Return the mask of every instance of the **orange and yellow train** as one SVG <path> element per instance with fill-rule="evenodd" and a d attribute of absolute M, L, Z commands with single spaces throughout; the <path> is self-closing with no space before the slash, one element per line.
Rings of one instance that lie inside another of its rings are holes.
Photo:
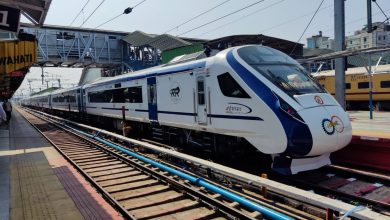
<path fill-rule="evenodd" d="M 346 99 L 347 109 L 352 110 L 369 110 L 369 76 L 365 67 L 358 67 L 356 68 L 349 68 L 346 72 L 345 85 Z M 378 110 L 390 110 L 390 64 L 385 65 L 379 65 L 375 70 L 375 66 L 372 67 L 372 71 L 375 72 L 372 76 L 372 80 L 373 102 L 374 108 Z M 326 71 L 322 71 L 313 75 L 318 81 L 327 91 L 333 95 L 335 95 L 335 70 L 328 70 Z"/>

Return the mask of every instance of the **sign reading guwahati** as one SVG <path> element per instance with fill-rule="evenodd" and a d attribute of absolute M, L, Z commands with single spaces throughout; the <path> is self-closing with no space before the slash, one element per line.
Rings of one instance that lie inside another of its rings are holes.
<path fill-rule="evenodd" d="M 1 5 L 0 6 L 0 30 L 3 30 L 13 32 L 17 32 L 19 27 L 20 15 L 20 10 L 18 9 L 13 8 Z"/>
<path fill-rule="evenodd" d="M 21 69 L 25 67 L 29 67 L 36 62 L 37 46 L 36 41 L 23 41 L 16 40 L 12 41 L 0 41 L 0 74 L 10 73 L 16 70 Z"/>

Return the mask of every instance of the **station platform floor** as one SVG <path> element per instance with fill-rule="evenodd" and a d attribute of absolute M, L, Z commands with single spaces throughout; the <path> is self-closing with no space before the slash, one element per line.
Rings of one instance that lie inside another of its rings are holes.
<path fill-rule="evenodd" d="M 373 119 L 370 119 L 369 111 L 348 111 L 352 125 L 352 139 L 349 145 L 342 149 L 331 154 L 331 159 L 333 163 L 340 164 L 367 169 L 368 170 L 386 174 L 390 172 L 390 166 L 389 162 L 390 154 L 390 112 L 381 112 L 373 111 Z"/>
<path fill-rule="evenodd" d="M 124 218 L 106 202 L 89 184 L 55 149 L 51 144 L 24 119 L 15 107 L 9 125 L 4 124 L 0 125 L 0 220 L 15 219 L 122 219 Z"/>
<path fill-rule="evenodd" d="M 372 138 L 385 139 L 390 140 L 390 112 L 383 112 L 373 111 L 373 119 L 370 119 L 370 115 L 369 111 L 348 111 L 351 120 L 352 126 L 352 131 L 354 136 L 366 138 Z"/>

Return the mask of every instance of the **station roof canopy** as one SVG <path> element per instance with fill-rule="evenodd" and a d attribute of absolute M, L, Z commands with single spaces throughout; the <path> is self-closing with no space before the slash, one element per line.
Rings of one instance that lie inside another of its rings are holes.
<path fill-rule="evenodd" d="M 162 51 L 168 50 L 174 48 L 186 46 L 191 45 L 191 43 L 182 39 L 167 34 L 163 34 L 155 37 L 148 42 L 148 44 L 155 48 L 157 48 L 161 50 Z"/>
<path fill-rule="evenodd" d="M 177 37 L 167 34 L 159 35 L 151 34 L 147 34 L 143 32 L 139 31 L 135 31 L 135 32 L 129 34 L 125 37 L 122 39 L 133 46 L 139 47 L 146 46 L 150 46 L 161 50 L 162 51 L 168 50 L 174 48 L 186 46 L 193 44 L 191 43 L 200 42 L 205 42 L 205 40 L 199 39 L 185 38 L 181 38 Z"/>
<path fill-rule="evenodd" d="M 35 25 L 40 26 L 42 26 L 46 17 L 48 11 L 51 3 L 51 0 L 0 0 L 0 4 L 15 8 L 20 9 L 22 14 Z"/>
<path fill-rule="evenodd" d="M 141 31 L 137 31 L 133 32 L 124 37 L 123 40 L 132 45 L 137 47 L 147 45 L 147 42 L 151 40 L 155 35 L 148 34 Z"/>

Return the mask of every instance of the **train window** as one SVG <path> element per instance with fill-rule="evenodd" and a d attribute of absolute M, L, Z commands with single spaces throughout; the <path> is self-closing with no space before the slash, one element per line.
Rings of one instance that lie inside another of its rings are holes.
<path fill-rule="evenodd" d="M 345 83 L 345 88 L 347 89 L 351 89 L 351 83 Z"/>
<path fill-rule="evenodd" d="M 281 64 L 273 65 L 260 65 L 254 64 L 250 65 L 255 69 L 262 75 L 282 90 L 291 96 L 293 95 L 297 95 L 311 93 L 319 93 L 324 92 L 323 88 L 314 80 L 298 65 L 285 65 Z"/>
<path fill-rule="evenodd" d="M 156 97 L 157 99 L 156 95 L 157 97 L 156 85 L 154 84 L 152 85 L 148 85 L 148 103 L 151 104 L 156 104 L 157 102 Z"/>
<path fill-rule="evenodd" d="M 218 76 L 217 76 L 220 89 L 223 94 L 224 95 L 228 97 L 243 98 L 250 98 L 250 97 L 244 90 L 234 79 L 229 73 L 225 73 Z"/>
<path fill-rule="evenodd" d="M 198 104 L 201 105 L 205 105 L 205 88 L 204 77 L 200 76 L 202 77 L 198 77 L 197 82 L 197 88 L 198 100 Z"/>
<path fill-rule="evenodd" d="M 298 65 L 298 64 L 295 60 L 283 53 L 277 50 L 271 48 L 259 46 L 246 46 L 248 47 L 243 47 L 239 49 L 238 48 L 238 53 L 241 58 L 246 62 L 251 65 L 252 64 L 266 63 L 275 62 L 280 62 Z"/>
<path fill-rule="evenodd" d="M 136 87 L 132 87 L 128 88 L 128 94 L 127 98 L 128 96 L 129 101 L 126 102 L 135 103 L 141 103 L 143 102 L 142 97 L 142 87 L 140 86 Z"/>
<path fill-rule="evenodd" d="M 365 89 L 369 88 L 369 82 L 359 82 L 358 85 L 358 89 Z"/>
<path fill-rule="evenodd" d="M 76 97 L 73 95 L 69 95 L 68 98 L 68 102 L 73 103 L 77 102 L 76 101 Z"/>
<path fill-rule="evenodd" d="M 59 102 L 65 102 L 65 98 L 62 94 L 62 96 L 59 96 L 58 99 Z"/>
<path fill-rule="evenodd" d="M 113 102 L 116 103 L 125 103 L 125 90 L 127 89 L 114 89 L 116 90 L 111 90 L 113 95 Z"/>
<path fill-rule="evenodd" d="M 238 49 L 239 56 L 249 65 L 264 77 L 291 96 L 296 95 L 310 93 L 321 93 L 325 92 L 321 86 L 309 76 L 305 70 L 295 61 L 284 53 L 277 51 L 273 49 L 259 46 L 249 46 Z"/>
<path fill-rule="evenodd" d="M 383 88 L 390 88 L 390 81 L 381 81 L 380 83 L 380 87 Z"/>
<path fill-rule="evenodd" d="M 111 90 L 106 90 L 106 91 L 88 92 L 89 102 L 94 103 L 112 103 L 113 101 L 113 94 Z"/>

